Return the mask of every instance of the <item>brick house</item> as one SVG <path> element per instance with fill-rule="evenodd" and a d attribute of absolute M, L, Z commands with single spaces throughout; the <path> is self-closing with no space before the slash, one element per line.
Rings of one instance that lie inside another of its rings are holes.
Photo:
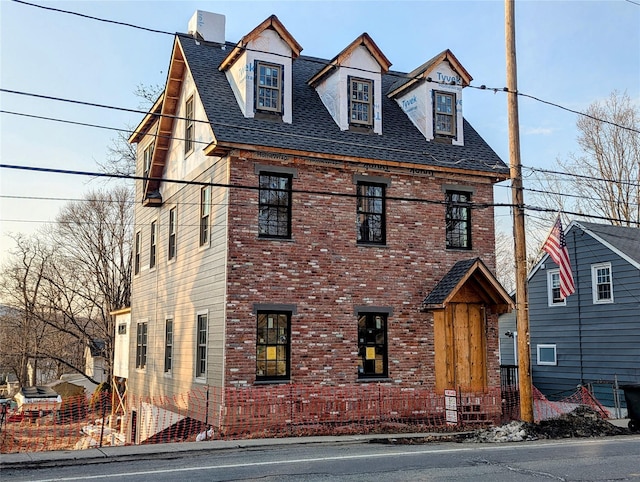
<path fill-rule="evenodd" d="M 493 184 L 508 177 L 508 168 L 462 116 L 462 91 L 472 78 L 449 49 L 440 53 L 409 74 L 389 71 L 391 63 L 365 32 L 329 61 L 301 55 L 302 48 L 275 15 L 268 18 L 236 43 L 224 43 L 224 16 L 198 11 L 190 22 L 189 34 L 176 35 L 164 92 L 131 137 L 138 155 L 136 195 L 130 361 L 127 393 L 140 397 L 130 403 L 130 440 L 140 441 L 169 425 L 140 433 L 159 412 L 178 413 L 178 401 L 163 407 L 149 400 L 206 390 L 206 423 L 223 427 L 235 396 L 323 389 L 337 398 L 339 389 L 357 394 L 377 386 L 390 391 L 424 389 L 441 394 L 446 387 L 479 393 L 499 387 L 497 314 L 510 309 L 510 299 L 495 279 Z"/>

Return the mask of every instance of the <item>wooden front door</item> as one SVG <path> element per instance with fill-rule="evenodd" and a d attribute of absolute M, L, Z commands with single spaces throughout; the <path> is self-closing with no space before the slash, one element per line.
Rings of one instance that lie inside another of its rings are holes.
<path fill-rule="evenodd" d="M 436 390 L 441 391 L 445 389 L 460 389 L 464 391 L 482 391 L 486 389 L 487 383 L 485 324 L 485 310 L 483 304 L 469 303 L 451 303 L 443 310 L 434 311 L 434 336 L 435 358 Z"/>

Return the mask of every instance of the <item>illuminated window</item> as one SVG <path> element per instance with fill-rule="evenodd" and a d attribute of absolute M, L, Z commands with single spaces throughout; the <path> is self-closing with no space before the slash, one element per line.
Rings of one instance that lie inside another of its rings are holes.
<path fill-rule="evenodd" d="M 381 313 L 360 313 L 358 316 L 358 374 L 359 378 L 382 377 L 387 377 L 388 373 L 387 360 L 387 314 Z"/>
<path fill-rule="evenodd" d="M 258 312 L 257 321 L 256 364 L 256 380 L 266 380 L 289 379 L 290 330 L 290 324 L 291 312 Z"/>

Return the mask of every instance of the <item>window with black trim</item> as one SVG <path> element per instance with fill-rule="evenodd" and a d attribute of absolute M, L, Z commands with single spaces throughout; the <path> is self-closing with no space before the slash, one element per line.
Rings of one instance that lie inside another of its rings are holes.
<path fill-rule="evenodd" d="M 283 238 L 291 238 L 291 227 L 292 181 L 292 176 L 288 174 L 272 173 L 264 172 L 259 174 L 259 214 L 258 225 L 260 237 Z"/>
<path fill-rule="evenodd" d="M 462 191 L 446 191 L 446 247 L 456 249 L 471 249 L 471 209 L 470 205 L 471 199 L 471 193 Z"/>
<path fill-rule="evenodd" d="M 257 61 L 256 64 L 256 110 L 275 113 L 282 113 L 282 75 L 283 67 L 280 65 L 266 63 Z"/>
<path fill-rule="evenodd" d="M 197 330 L 196 369 L 195 374 L 196 378 L 203 378 L 206 376 L 207 354 L 208 321 L 208 313 L 199 313 L 197 316 Z"/>
<path fill-rule="evenodd" d="M 193 150 L 194 144 L 194 130 L 195 126 L 194 119 L 194 100 L 193 96 L 188 98 L 185 104 L 185 131 L 184 136 L 185 154 L 186 154 Z"/>
<path fill-rule="evenodd" d="M 199 241 L 199 245 L 202 246 L 209 244 L 210 226 L 211 200 L 211 186 L 205 186 L 201 188 L 200 205 L 200 222 Z"/>
<path fill-rule="evenodd" d="M 157 221 L 152 221 L 150 228 L 150 236 L 149 267 L 154 268 L 156 264 L 156 259 L 157 237 Z"/>
<path fill-rule="evenodd" d="M 164 372 L 167 373 L 172 370 L 173 342 L 173 320 L 169 318 L 165 320 L 165 339 L 164 362 Z"/>
<path fill-rule="evenodd" d="M 134 258 L 134 273 L 135 275 L 139 274 L 140 270 L 141 262 L 141 234 L 139 230 L 135 235 Z"/>
<path fill-rule="evenodd" d="M 177 209 L 178 208 L 174 207 L 169 210 L 168 231 L 168 259 L 171 260 L 175 258 L 176 254 L 177 223 Z"/>
<path fill-rule="evenodd" d="M 147 351 L 147 322 L 137 322 L 136 347 L 136 368 L 140 369 L 144 369 L 146 367 Z"/>
<path fill-rule="evenodd" d="M 376 183 L 357 182 L 357 242 L 365 244 L 386 244 L 385 196 L 385 185 Z"/>
<path fill-rule="evenodd" d="M 360 313 L 358 316 L 358 378 L 388 377 L 387 354 L 387 314 L 383 313 Z"/>
<path fill-rule="evenodd" d="M 455 137 L 456 133 L 456 97 L 454 93 L 436 92 L 434 94 L 434 113 L 435 135 L 441 135 Z"/>
<path fill-rule="evenodd" d="M 291 312 L 277 312 L 259 311 L 257 315 L 256 363 L 256 380 L 270 380 L 289 379 L 290 375 L 290 328 Z"/>
<path fill-rule="evenodd" d="M 349 123 L 353 125 L 367 127 L 373 125 L 373 81 L 353 77 L 349 77 Z"/>

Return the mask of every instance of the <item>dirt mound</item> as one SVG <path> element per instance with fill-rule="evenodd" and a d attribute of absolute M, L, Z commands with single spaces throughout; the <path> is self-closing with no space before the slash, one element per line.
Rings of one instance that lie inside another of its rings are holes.
<path fill-rule="evenodd" d="M 628 429 L 616 426 L 601 418 L 600 414 L 591 408 L 584 406 L 580 406 L 571 412 L 552 419 L 546 420 L 536 423 L 512 422 L 506 425 L 485 430 L 481 430 L 461 436 L 461 441 L 480 442 L 490 442 L 495 443 L 542 439 L 551 439 L 597 437 L 630 434 Z"/>

